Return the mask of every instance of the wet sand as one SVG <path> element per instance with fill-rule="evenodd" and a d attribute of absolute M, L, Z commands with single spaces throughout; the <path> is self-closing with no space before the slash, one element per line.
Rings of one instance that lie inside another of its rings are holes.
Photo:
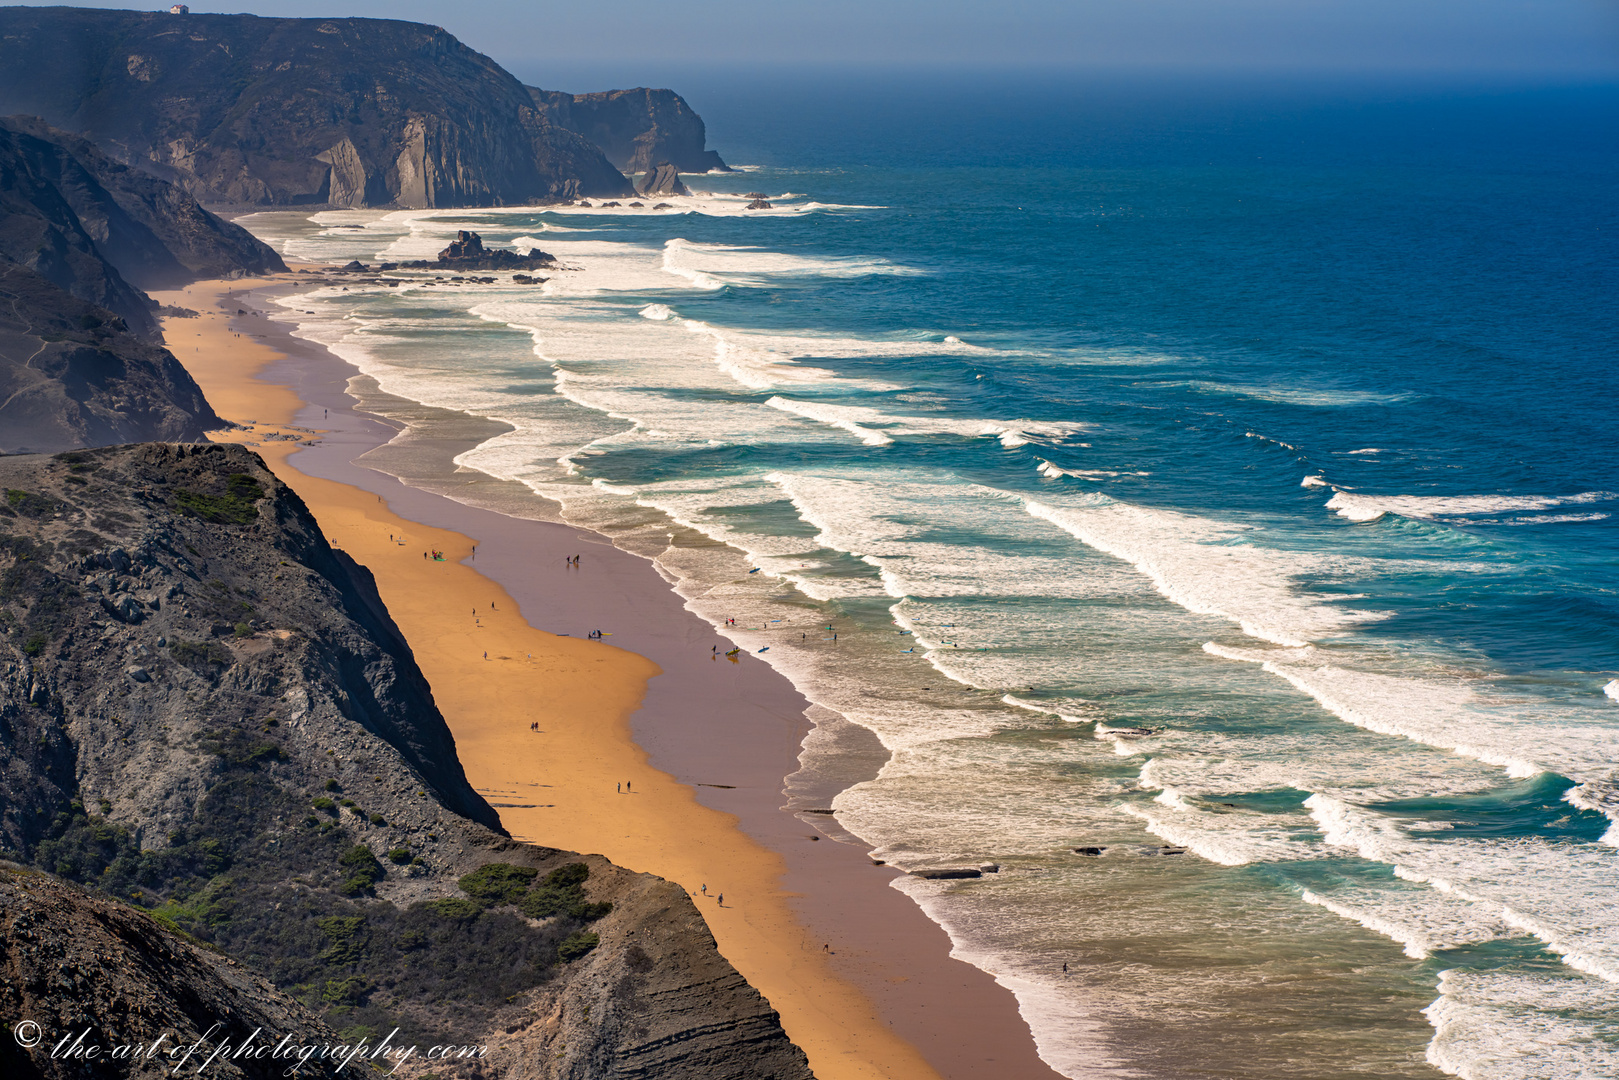
<path fill-rule="evenodd" d="M 873 864 L 861 848 L 832 840 L 838 830 L 783 810 L 782 778 L 795 769 L 807 702 L 783 678 L 753 657 L 717 658 L 730 645 L 684 608 L 651 565 L 590 532 L 478 509 L 354 462 L 398 433 L 398 427 L 350 408 L 348 364 L 257 314 L 265 305 L 230 283 L 202 283 L 159 299 L 203 312 L 203 318 L 166 321 L 169 342 L 224 418 L 256 425 L 220 437 L 250 443 L 308 504 L 330 539 L 374 571 L 382 596 L 415 652 L 455 736 L 464 768 L 516 837 L 548 845 L 602 854 L 623 866 L 664 876 L 692 892 L 725 955 L 773 1004 L 823 1080 L 845 1077 L 1056 1077 L 1038 1058 L 1012 997 L 981 970 L 948 958 L 949 938 L 889 883 L 896 872 Z M 463 443 L 429 447 L 440 462 L 501 428 L 468 417 Z M 436 487 L 501 483 L 470 471 L 443 475 Z M 445 563 L 422 558 L 431 549 L 446 552 Z M 610 634 L 601 643 L 584 637 L 593 628 Z"/>

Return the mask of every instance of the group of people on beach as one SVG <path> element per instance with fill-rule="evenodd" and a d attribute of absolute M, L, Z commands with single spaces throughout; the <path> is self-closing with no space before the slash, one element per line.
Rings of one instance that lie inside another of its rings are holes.
<path fill-rule="evenodd" d="M 424 560 L 431 558 L 432 561 L 446 561 L 443 552 L 435 549 L 430 552 L 424 552 Z"/>
<path fill-rule="evenodd" d="M 580 556 L 577 554 L 565 558 L 565 565 L 577 568 L 579 565 Z"/>

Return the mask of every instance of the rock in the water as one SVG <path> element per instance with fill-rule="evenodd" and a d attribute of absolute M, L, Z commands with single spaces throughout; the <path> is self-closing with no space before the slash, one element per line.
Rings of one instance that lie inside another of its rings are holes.
<path fill-rule="evenodd" d="M 657 210 L 673 208 L 672 204 L 664 203 L 658 203 L 653 206 L 652 209 Z"/>
<path fill-rule="evenodd" d="M 948 868 L 941 869 L 917 871 L 914 876 L 931 880 L 972 879 L 982 877 L 982 871 L 976 868 Z"/>
<path fill-rule="evenodd" d="M 746 205 L 744 209 L 751 210 L 760 210 L 773 208 L 771 203 L 762 199 L 756 199 Z"/>
<path fill-rule="evenodd" d="M 460 229 L 455 240 L 437 254 L 440 261 L 480 257 L 485 253 L 480 234 Z"/>
<path fill-rule="evenodd" d="M 436 264 L 421 260 L 401 264 L 408 268 L 432 268 L 458 270 L 499 270 L 536 267 L 555 263 L 554 256 L 532 248 L 525 255 L 506 249 L 486 249 L 479 234 L 461 229 L 454 241 L 439 253 Z"/>
<path fill-rule="evenodd" d="M 686 196 L 691 194 L 682 182 L 675 166 L 667 162 L 663 162 L 647 172 L 637 190 L 643 196 L 664 195 Z"/>
<path fill-rule="evenodd" d="M 1101 856 L 1108 848 L 1104 845 L 1099 845 L 1095 846 L 1087 846 L 1077 847 L 1073 849 L 1074 853 L 1079 855 L 1092 857 Z"/>
<path fill-rule="evenodd" d="M 764 200 L 768 198 L 767 194 L 762 192 L 750 192 L 743 195 L 740 197 L 751 200 Z"/>
<path fill-rule="evenodd" d="M 368 271 L 369 267 L 358 260 L 351 260 L 349 263 L 340 268 L 344 271 L 356 272 L 354 271 Z"/>

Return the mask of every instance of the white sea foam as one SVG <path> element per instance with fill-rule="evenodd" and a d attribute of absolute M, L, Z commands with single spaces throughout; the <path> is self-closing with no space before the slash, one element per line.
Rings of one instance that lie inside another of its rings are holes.
<path fill-rule="evenodd" d="M 1319 475 L 1310 475 L 1303 478 L 1300 486 L 1308 488 L 1329 486 L 1324 477 Z"/>
<path fill-rule="evenodd" d="M 1615 774 L 1615 749 L 1619 744 L 1619 732 L 1608 718 L 1567 707 L 1555 709 L 1528 695 L 1507 693 L 1503 688 L 1476 678 L 1453 677 L 1444 681 L 1429 677 L 1350 670 L 1338 665 L 1313 663 L 1314 654 L 1237 649 L 1211 642 L 1202 646 L 1206 652 L 1227 659 L 1257 663 L 1314 698 L 1324 709 L 1357 727 L 1443 749 L 1503 768 L 1511 777 L 1526 778 L 1547 770 L 1584 782 L 1606 784 Z M 1602 810 L 1619 822 L 1619 805 Z"/>
<path fill-rule="evenodd" d="M 1335 557 L 1280 551 L 1247 542 L 1258 530 L 1165 510 L 1145 509 L 1096 495 L 1086 503 L 1058 507 L 1030 500 L 1024 503 L 1029 514 L 1056 524 L 1089 546 L 1126 561 L 1148 577 L 1165 597 L 1193 612 L 1225 618 L 1240 625 L 1245 634 L 1282 645 L 1300 646 L 1382 616 L 1349 609 L 1307 593 L 1294 583 L 1304 573 L 1345 572 L 1351 565 Z"/>
<path fill-rule="evenodd" d="M 1436 1032 L 1426 1053 L 1427 1061 L 1442 1072 L 1469 1080 L 1594 1080 L 1613 1075 L 1613 1062 L 1619 1058 L 1619 1012 L 1614 1005 L 1613 987 L 1596 980 L 1537 973 L 1450 970 L 1439 973 L 1439 997 L 1423 1011 Z"/>
<path fill-rule="evenodd" d="M 1144 384 L 1169 388 L 1184 388 L 1203 392 L 1246 397 L 1270 402 L 1323 408 L 1397 404 L 1415 400 L 1419 395 L 1410 392 L 1391 394 L 1357 391 L 1268 386 L 1249 386 L 1201 380 L 1178 381 Z"/>
<path fill-rule="evenodd" d="M 1327 844 L 1352 850 L 1364 858 L 1389 864 L 1401 879 L 1426 885 L 1471 904 L 1483 905 L 1506 925 L 1537 938 L 1570 967 L 1610 982 L 1619 982 L 1619 910 L 1599 902 L 1619 871 L 1619 854 L 1611 846 L 1529 838 L 1507 840 L 1451 837 L 1435 840 L 1410 836 L 1391 819 L 1317 793 L 1304 801 L 1323 832 Z"/>
<path fill-rule="evenodd" d="M 1302 899 L 1359 924 L 1400 944 L 1411 959 L 1424 959 L 1438 951 L 1514 937 L 1522 933 L 1499 918 L 1488 905 L 1471 902 L 1442 893 L 1399 886 L 1397 882 L 1389 888 L 1343 887 L 1326 894 L 1304 889 Z"/>
<path fill-rule="evenodd" d="M 1464 516 L 1507 511 L 1540 510 L 1619 499 L 1614 492 L 1594 491 L 1568 496 L 1382 496 L 1338 490 L 1325 505 L 1351 521 L 1373 521 L 1388 513 L 1423 520 L 1432 520 L 1449 516 Z"/>
<path fill-rule="evenodd" d="M 966 438 L 995 437 L 1007 448 L 1022 446 L 1034 440 L 1059 440 L 1087 429 L 1089 425 L 1078 423 L 1054 423 L 1025 420 L 1006 421 L 961 419 L 939 416 L 900 416 L 869 407 L 804 401 L 776 396 L 766 401 L 769 406 L 849 431 L 866 444 L 876 446 L 893 444 L 893 436 L 955 435 Z"/>
<path fill-rule="evenodd" d="M 1612 700 L 1619 701 L 1619 679 L 1610 680 L 1610 681 L 1603 686 L 1603 694 Z"/>

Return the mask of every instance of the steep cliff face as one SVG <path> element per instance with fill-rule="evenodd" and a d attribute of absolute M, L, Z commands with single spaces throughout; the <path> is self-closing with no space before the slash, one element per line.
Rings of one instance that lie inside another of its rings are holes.
<path fill-rule="evenodd" d="M 406 1042 L 487 1044 L 491 1056 L 467 1066 L 435 1067 L 438 1077 L 515 1076 L 581 1080 L 646 1076 L 669 1080 L 809 1080 L 807 1065 L 765 1001 L 723 960 L 683 890 L 600 860 L 517 843 L 501 833 L 494 812 L 469 785 L 427 686 L 363 569 L 329 547 L 301 502 L 242 447 L 145 445 L 0 462 L 0 839 L 12 859 L 86 885 L 167 921 L 257 972 L 344 1034 L 384 1035 L 397 1026 Z M 100 1002 L 117 988 L 90 971 L 68 993 Z"/>
<path fill-rule="evenodd" d="M 55 8 L 0 8 L 0 109 L 38 115 L 54 125 L 81 132 L 118 158 L 171 179 L 202 200 L 255 205 L 434 206 L 523 204 L 567 197 L 629 194 L 628 182 L 591 143 L 545 119 L 521 84 L 492 61 L 437 27 L 382 19 L 263 19 L 246 15 L 190 15 Z"/>
<path fill-rule="evenodd" d="M 672 164 L 681 172 L 729 171 L 717 152 L 706 148 L 706 128 L 700 116 L 673 90 L 640 88 L 577 94 L 526 87 L 538 108 L 555 124 L 579 134 L 601 148 L 611 162 L 626 175 L 648 172 L 664 161 Z"/>
<path fill-rule="evenodd" d="M 299 1046 L 342 1042 L 335 1032 L 308 1010 L 235 962 L 192 944 L 147 915 L 17 864 L 0 864 L 0 1009 L 8 1018 L 36 1023 L 41 1046 L 30 1053 L 19 1042 L 33 1038 L 27 1029 L 0 1042 L 0 1072 L 8 1077 L 59 1080 L 112 1076 L 157 1080 L 172 1075 L 185 1050 L 211 1033 L 209 1047 L 183 1064 L 193 1070 L 224 1040 L 240 1046 L 255 1030 L 278 1033 L 266 1041 L 273 1046 L 281 1034 L 293 1034 Z M 230 1080 L 283 1080 L 290 1060 L 246 1055 L 216 1057 L 206 1072 Z M 87 1033 L 78 1049 L 96 1046 L 100 1052 L 92 1059 L 48 1053 L 65 1036 L 75 1037 Z M 312 1056 L 298 1075 L 316 1078 L 342 1075 L 337 1062 Z M 109 1059 L 114 1046 L 142 1046 L 141 1055 Z"/>
<path fill-rule="evenodd" d="M 0 257 L 24 266 L 75 297 L 117 314 L 135 334 L 155 338 L 158 331 L 147 300 L 105 257 L 74 209 L 73 202 L 111 202 L 87 170 L 58 146 L 14 129 L 0 127 Z"/>
<path fill-rule="evenodd" d="M 58 164 L 56 174 L 65 181 L 71 169 L 75 183 L 58 183 L 58 189 L 106 260 L 114 265 L 129 283 L 142 290 L 175 288 L 199 279 L 286 271 L 286 265 L 275 251 L 246 230 L 209 212 L 181 188 L 107 157 L 89 141 L 47 125 L 37 117 L 15 116 L 0 120 L 0 130 L 12 140 L 11 146 L 35 140 L 48 145 Z"/>
<path fill-rule="evenodd" d="M 112 161 L 86 141 L 56 130 L 29 116 L 0 119 L 0 255 L 32 270 L 78 298 L 116 313 L 135 334 L 155 339 L 157 330 L 149 302 L 139 289 L 174 287 L 205 276 L 235 276 L 286 269 L 274 251 L 238 226 L 223 221 L 175 186 Z"/>
<path fill-rule="evenodd" d="M 210 407 L 192 377 L 167 350 L 127 333 L 113 313 L 76 298 L 25 267 L 0 260 L 0 453 L 46 452 L 153 439 L 193 441 L 203 438 L 205 432 L 226 426 Z"/>

